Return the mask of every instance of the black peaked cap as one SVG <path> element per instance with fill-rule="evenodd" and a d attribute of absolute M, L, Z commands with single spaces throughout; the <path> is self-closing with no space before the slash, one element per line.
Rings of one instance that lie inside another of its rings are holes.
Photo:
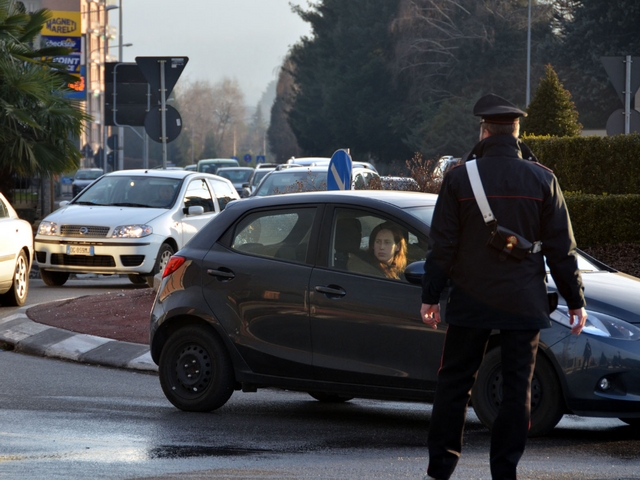
<path fill-rule="evenodd" d="M 487 94 L 479 99 L 476 103 L 473 109 L 473 115 L 482 117 L 483 122 L 493 123 L 506 124 L 515 123 L 516 119 L 523 116 L 527 116 L 527 113 L 517 107 L 506 99 L 494 94 Z"/>

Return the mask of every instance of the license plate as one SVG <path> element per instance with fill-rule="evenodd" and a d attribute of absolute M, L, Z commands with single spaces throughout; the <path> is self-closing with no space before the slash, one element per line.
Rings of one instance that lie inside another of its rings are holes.
<path fill-rule="evenodd" d="M 71 245 L 67 245 L 67 255 L 83 255 L 94 256 L 94 246 Z"/>

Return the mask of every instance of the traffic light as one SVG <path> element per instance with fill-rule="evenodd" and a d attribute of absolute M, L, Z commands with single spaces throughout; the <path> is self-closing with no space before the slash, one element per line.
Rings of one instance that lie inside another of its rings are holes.
<path fill-rule="evenodd" d="M 107 154 L 107 164 L 109 168 L 109 171 L 113 171 L 115 168 L 115 162 L 114 164 L 115 158 L 115 153 L 112 151 Z"/>

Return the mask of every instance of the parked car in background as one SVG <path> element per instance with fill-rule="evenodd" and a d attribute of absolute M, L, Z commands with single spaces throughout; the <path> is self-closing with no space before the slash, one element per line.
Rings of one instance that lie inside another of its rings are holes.
<path fill-rule="evenodd" d="M 446 173 L 452 168 L 459 164 L 461 159 L 451 156 L 443 156 L 439 158 L 439 159 L 434 168 L 432 175 L 435 180 L 442 181 Z"/>
<path fill-rule="evenodd" d="M 302 157 L 298 158 L 292 157 L 285 163 L 295 165 L 307 166 L 328 165 L 330 162 L 331 158 L 327 157 Z"/>
<path fill-rule="evenodd" d="M 332 159 L 329 157 L 302 157 L 298 158 L 292 156 L 286 163 L 290 165 L 315 166 L 328 165 Z M 363 168 L 372 170 L 378 174 L 377 170 L 373 164 L 369 162 L 352 161 L 352 168 Z"/>
<path fill-rule="evenodd" d="M 171 255 L 181 248 L 207 223 L 226 207 L 228 203 L 240 197 L 229 180 L 214 175 L 184 170 L 153 170 L 121 170 L 104 175 L 70 202 L 61 202 L 61 207 L 41 221 L 35 239 L 35 254 L 43 281 L 50 286 L 62 286 L 72 273 L 126 274 L 133 283 L 153 283 L 153 276 L 163 269 Z"/>
<path fill-rule="evenodd" d="M 269 172 L 286 165 L 287 164 L 264 163 L 266 164 L 258 164 L 252 173 L 247 182 L 243 183 L 243 194 L 241 197 L 245 198 L 251 195 L 255 190 L 261 181 Z"/>
<path fill-rule="evenodd" d="M 80 192 L 94 181 L 104 174 L 103 169 L 97 168 L 86 168 L 77 170 L 73 177 L 72 186 L 72 195 L 73 197 L 77 196 Z"/>
<path fill-rule="evenodd" d="M 228 158 L 215 158 L 213 159 L 203 159 L 198 161 L 196 170 L 199 172 L 215 174 L 219 168 L 226 167 L 238 167 L 240 166 L 238 161 L 234 159 Z"/>
<path fill-rule="evenodd" d="M 31 224 L 19 218 L 16 212 L 6 198 L 0 192 L 0 306 L 22 306 L 26 301 L 29 289 L 29 273 L 31 268 L 33 256 L 33 233 Z"/>
<path fill-rule="evenodd" d="M 425 402 L 433 399 L 446 329 L 446 295 L 441 300 L 443 323 L 436 331 L 420 322 L 421 285 L 431 220 L 437 196 L 430 193 L 379 191 L 316 192 L 256 198 L 234 203 L 208 224 L 168 263 L 150 315 L 150 348 L 153 361 L 158 364 L 161 388 L 174 406 L 185 411 L 211 411 L 223 406 L 235 391 L 253 392 L 272 387 L 304 392 L 322 402 L 345 402 L 354 397 L 388 400 Z M 567 307 L 562 300 L 552 316 L 552 328 L 542 329 L 532 388 L 532 414 L 530 436 L 549 434 L 564 414 L 617 418 L 640 427 L 640 279 L 620 273 L 578 251 L 578 265 L 582 272 L 589 318 L 581 336 L 571 335 Z M 498 334 L 491 336 L 472 396 L 472 406 L 482 422 L 491 428 L 502 398 L 500 342 Z M 407 245 L 407 265 L 401 278 L 388 278 L 369 262 L 373 228 L 384 223 L 400 229 Z M 548 290 L 557 291 L 552 280 Z"/>
<path fill-rule="evenodd" d="M 237 191 L 241 198 L 242 197 L 246 196 L 242 186 L 248 182 L 255 171 L 255 169 L 251 167 L 222 167 L 217 170 L 216 175 L 220 176 L 229 180 Z"/>
<path fill-rule="evenodd" d="M 197 171 L 197 164 L 192 164 L 185 166 L 184 169 L 190 171 Z"/>
<path fill-rule="evenodd" d="M 327 190 L 328 163 L 320 166 L 298 167 L 272 171 L 265 176 L 251 196 L 266 196 L 278 194 Z M 359 168 L 357 167 L 352 169 L 352 184 L 351 188 L 357 190 L 368 189 L 373 179 L 379 177 L 378 173 L 366 168 Z"/>
<path fill-rule="evenodd" d="M 392 176 L 380 176 L 381 188 L 384 190 L 415 191 L 421 191 L 418 183 L 415 179 L 410 177 Z"/>

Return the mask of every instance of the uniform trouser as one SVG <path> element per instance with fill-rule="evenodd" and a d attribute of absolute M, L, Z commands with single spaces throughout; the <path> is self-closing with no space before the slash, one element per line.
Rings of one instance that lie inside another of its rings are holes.
<path fill-rule="evenodd" d="M 428 475 L 438 479 L 449 479 L 457 464 L 461 451 L 466 412 L 472 388 L 485 352 L 491 330 L 449 325 L 446 336 L 428 435 L 429 460 Z M 500 330 L 503 384 L 501 405 L 491 433 L 490 463 L 492 478 L 496 480 L 515 480 L 517 465 L 524 451 L 529 427 L 531 384 L 539 338 L 539 330 Z"/>

